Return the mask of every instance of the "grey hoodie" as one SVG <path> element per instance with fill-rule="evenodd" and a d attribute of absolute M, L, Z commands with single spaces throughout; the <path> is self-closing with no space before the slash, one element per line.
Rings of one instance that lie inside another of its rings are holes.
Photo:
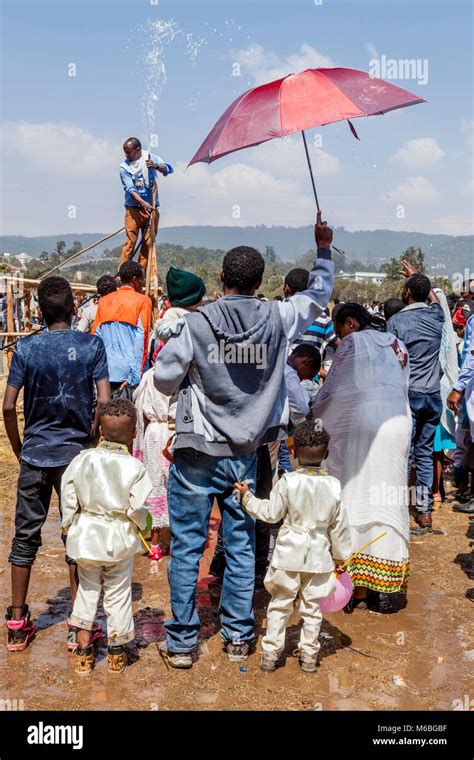
<path fill-rule="evenodd" d="M 180 334 L 171 338 L 159 354 L 155 367 L 155 386 L 168 396 L 180 387 L 176 419 L 176 448 L 192 448 L 217 457 L 246 455 L 254 452 L 259 445 L 285 437 L 289 411 L 284 371 L 289 343 L 304 332 L 326 306 L 332 289 L 334 269 L 328 249 L 320 249 L 309 279 L 308 290 L 300 292 L 283 302 L 266 302 L 252 296 L 226 296 L 185 316 L 185 325 Z"/>

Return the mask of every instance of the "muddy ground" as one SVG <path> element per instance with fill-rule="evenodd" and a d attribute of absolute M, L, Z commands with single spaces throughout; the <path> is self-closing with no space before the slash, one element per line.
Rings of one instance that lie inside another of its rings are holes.
<path fill-rule="evenodd" d="M 133 591 L 137 641 L 131 653 L 135 661 L 122 676 L 107 673 L 105 640 L 92 675 L 80 678 L 74 675 L 74 657 L 66 649 L 66 620 L 71 602 L 63 556 L 58 509 L 54 500 L 43 534 L 43 545 L 34 568 L 28 602 L 39 629 L 35 642 L 23 653 L 8 654 L 5 647 L 6 633 L 3 628 L 0 646 L 0 699 L 20 699 L 25 710 L 319 710 L 448 710 L 465 705 L 473 688 L 468 679 L 474 664 L 471 591 L 473 585 L 471 549 L 474 527 L 468 516 L 452 512 L 450 497 L 435 514 L 435 527 L 441 532 L 411 539 L 412 576 L 409 583 L 408 606 L 394 615 L 355 611 L 351 616 L 341 612 L 327 616 L 322 625 L 320 666 L 313 675 L 302 673 L 292 653 L 298 639 L 299 619 L 296 611 L 291 619 L 287 637 L 285 665 L 271 676 L 260 671 L 258 649 L 245 664 L 229 663 L 221 650 L 218 615 L 219 583 L 207 573 L 219 520 L 211 518 L 209 546 L 201 562 L 198 601 L 202 627 L 198 659 L 190 671 L 168 670 L 157 650 L 157 642 L 164 638 L 163 622 L 170 612 L 165 558 L 160 564 L 159 576 L 150 575 L 148 558 L 136 557 Z M 0 598 L 4 608 L 10 601 L 8 553 L 14 526 L 15 493 L 18 464 L 10 451 L 3 426 L 0 431 Z M 266 591 L 255 593 L 255 607 L 259 637 L 265 625 Z M 105 629 L 103 610 L 98 615 Z"/>

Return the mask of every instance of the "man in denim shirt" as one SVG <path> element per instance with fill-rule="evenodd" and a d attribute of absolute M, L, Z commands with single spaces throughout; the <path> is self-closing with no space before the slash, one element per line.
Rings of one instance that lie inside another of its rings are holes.
<path fill-rule="evenodd" d="M 440 421 L 442 406 L 440 391 L 440 381 L 442 374 L 439 357 L 444 319 L 444 313 L 438 298 L 432 289 L 429 278 L 419 273 L 413 265 L 404 260 L 402 264 L 402 274 L 407 277 L 401 296 L 406 306 L 388 320 L 387 330 L 403 341 L 408 351 L 410 363 L 409 399 L 413 419 L 412 442 L 410 454 L 410 462 L 415 456 L 416 464 L 416 521 L 421 529 L 432 530 L 433 486 L 433 445 L 436 429 Z"/>
<path fill-rule="evenodd" d="M 173 167 L 158 156 L 143 150 L 139 138 L 132 137 L 127 139 L 123 146 L 125 159 L 120 166 L 120 176 L 125 195 L 124 203 L 125 207 L 125 221 L 126 239 L 120 259 L 119 266 L 131 257 L 140 231 L 144 236 L 143 243 L 140 248 L 139 262 L 146 271 L 152 234 L 156 235 L 159 219 L 159 211 L 154 211 L 154 218 L 150 218 L 153 211 L 153 189 L 155 185 L 158 171 L 164 176 L 173 173 Z M 156 192 L 155 209 L 159 208 L 158 192 Z"/>

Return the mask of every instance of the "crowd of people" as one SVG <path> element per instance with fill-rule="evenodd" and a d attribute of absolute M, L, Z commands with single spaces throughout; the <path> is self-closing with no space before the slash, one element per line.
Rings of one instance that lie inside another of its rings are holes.
<path fill-rule="evenodd" d="M 209 571 L 221 582 L 220 611 L 223 648 L 230 661 L 245 661 L 255 646 L 254 590 L 264 586 L 270 595 L 266 630 L 261 642 L 261 669 L 271 673 L 281 662 L 287 624 L 297 598 L 303 622 L 297 654 L 303 672 L 316 671 L 323 600 L 333 595 L 346 566 L 354 588 L 344 612 L 404 607 L 410 574 L 409 533 L 431 533 L 435 505 L 445 498 L 448 471 L 455 483 L 458 513 L 473 514 L 474 420 L 474 282 L 467 282 L 461 295 L 448 298 L 408 261 L 402 262 L 403 289 L 380 306 L 330 302 L 335 269 L 331 259 L 332 231 L 319 215 L 314 229 L 317 252 L 311 272 L 297 267 L 286 275 L 282 296 L 268 301 L 260 291 L 265 263 L 257 249 L 241 246 L 227 252 L 221 265 L 222 295 L 206 299 L 206 284 L 196 274 L 171 267 L 155 325 L 150 298 L 144 294 L 145 272 L 142 264 L 125 257 L 117 278 L 106 276 L 97 281 L 97 296 L 78 314 L 69 283 L 54 275 L 41 281 L 36 298 L 48 329 L 16 343 L 3 404 L 6 432 L 20 465 L 14 535 L 10 551 L 12 600 L 5 614 L 9 652 L 23 651 L 37 635 L 27 602 L 30 576 L 54 489 L 58 493 L 72 598 L 67 644 L 76 657 L 76 674 L 88 674 L 94 669 L 96 644 L 103 633 L 95 618 L 101 591 L 107 619 L 108 670 L 119 674 L 127 665 L 126 645 L 134 639 L 131 588 L 134 560 L 149 540 L 150 571 L 154 574 L 166 554 L 171 608 L 161 652 L 172 668 L 192 668 L 201 627 L 196 606 L 196 587 L 212 509 L 220 512 L 219 539 Z M 16 408 L 21 388 L 24 394 L 25 431 L 20 436 Z M 150 156 L 148 168 L 169 169 Z"/>

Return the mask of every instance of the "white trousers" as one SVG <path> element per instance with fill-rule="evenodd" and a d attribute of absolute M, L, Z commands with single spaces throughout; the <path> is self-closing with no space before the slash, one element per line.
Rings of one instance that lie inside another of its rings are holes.
<path fill-rule="evenodd" d="M 303 621 L 300 637 L 299 648 L 302 653 L 313 655 L 318 654 L 320 647 L 318 638 L 323 616 L 320 609 L 321 590 L 331 577 L 331 573 L 320 574 L 293 572 L 277 569 L 270 566 L 265 579 L 265 587 L 272 597 L 267 610 L 267 629 L 262 641 L 262 650 L 278 654 L 284 650 L 286 626 L 294 608 L 294 602 L 299 592 L 300 600 L 299 611 Z"/>
<path fill-rule="evenodd" d="M 107 619 L 107 626 L 108 646 L 119 646 L 133 640 L 135 635 L 132 611 L 132 577 L 134 561 L 133 555 L 130 559 L 111 565 L 105 565 L 99 562 L 82 560 L 78 565 L 79 586 L 70 621 L 71 625 L 87 630 L 92 630 L 95 619 L 102 587 L 104 592 L 103 603 Z"/>

